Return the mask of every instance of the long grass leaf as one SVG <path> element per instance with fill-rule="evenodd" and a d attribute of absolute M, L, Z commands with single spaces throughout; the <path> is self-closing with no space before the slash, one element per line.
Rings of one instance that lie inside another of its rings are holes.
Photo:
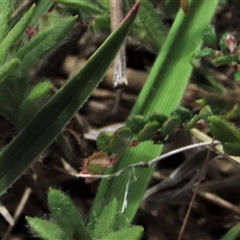
<path fill-rule="evenodd" d="M 11 185 L 29 166 L 51 143 L 66 125 L 87 99 L 92 91 L 96 88 L 115 56 L 122 44 L 132 25 L 138 11 L 139 3 L 136 4 L 124 20 L 116 31 L 114 31 L 104 43 L 88 61 L 86 65 L 74 76 L 69 80 L 67 84 L 58 91 L 58 92 L 32 120 L 18 136 L 1 152 L 0 159 L 0 194 L 4 193 Z"/>

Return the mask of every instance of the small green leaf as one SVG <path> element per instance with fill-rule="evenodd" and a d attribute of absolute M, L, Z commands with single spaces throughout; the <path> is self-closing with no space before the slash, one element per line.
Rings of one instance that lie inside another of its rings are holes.
<path fill-rule="evenodd" d="M 170 115 L 173 116 L 179 116 L 182 122 L 184 122 L 189 121 L 192 117 L 192 112 L 188 109 L 184 107 L 178 107 L 176 110 L 172 111 Z"/>
<path fill-rule="evenodd" d="M 240 156 L 240 142 L 235 143 L 229 142 L 227 142 L 223 144 L 223 149 L 225 153 L 231 155 L 236 156 Z"/>
<path fill-rule="evenodd" d="M 145 128 L 143 127 L 149 122 L 145 119 L 146 118 L 140 115 L 133 115 L 129 117 L 126 122 L 126 126 L 130 128 L 133 132 L 134 133 L 138 133 L 141 129 Z"/>
<path fill-rule="evenodd" d="M 168 119 L 167 115 L 159 113 L 153 113 L 148 119 L 149 123 L 151 121 L 157 121 L 159 124 L 159 128 L 161 128 L 164 122 Z"/>
<path fill-rule="evenodd" d="M 164 135 L 162 136 L 166 136 L 172 133 L 177 130 L 181 122 L 181 120 L 179 116 L 171 116 L 163 125 L 161 129 L 161 133 Z"/>
<path fill-rule="evenodd" d="M 129 145 L 131 141 L 133 136 L 133 132 L 132 132 L 131 128 L 127 127 L 124 127 L 117 129 L 114 133 L 112 138 L 110 142 L 110 148 L 112 153 L 120 153 L 126 149 Z"/>
<path fill-rule="evenodd" d="M 117 213 L 117 207 L 118 203 L 116 199 L 113 199 L 103 210 L 100 214 L 100 216 L 96 219 L 96 223 L 94 227 L 93 236 L 92 234 L 92 239 L 104 239 L 104 237 L 108 235 L 114 231 L 114 225 Z M 116 238 L 112 238 L 112 240 L 114 239 Z"/>
<path fill-rule="evenodd" d="M 216 51 L 212 49 L 207 48 L 203 48 L 205 49 L 202 49 L 198 51 L 194 54 L 194 58 L 199 59 L 204 57 L 215 56 L 215 53 Z"/>
<path fill-rule="evenodd" d="M 152 121 L 145 125 L 145 127 L 139 132 L 137 137 L 140 142 L 151 140 L 154 136 L 154 135 L 157 131 L 159 129 L 160 125 L 157 121 Z"/>
<path fill-rule="evenodd" d="M 220 240 L 233 240 L 237 239 L 240 234 L 240 224 L 237 224 L 229 230 L 226 234 L 223 234 L 225 235 L 221 237 Z"/>
<path fill-rule="evenodd" d="M 238 142 L 240 142 L 240 132 L 230 123 L 222 119 L 221 117 L 215 115 L 210 117 L 209 116 L 208 120 L 210 123 L 210 130 L 213 136 L 218 140 L 223 143 L 229 142 L 233 143 Z"/>
<path fill-rule="evenodd" d="M 166 35 L 166 29 L 164 25 L 158 15 L 155 9 L 153 9 L 153 7 L 150 1 L 146 0 L 141 0 L 141 5 L 139 11 L 139 16 L 141 23 L 145 30 L 151 38 L 153 43 L 156 50 L 159 51 L 165 39 Z"/>
<path fill-rule="evenodd" d="M 125 239 L 130 240 L 140 240 L 143 233 L 143 227 L 139 226 L 135 226 L 133 227 L 132 227 L 121 229 L 115 232 L 110 233 L 110 234 L 105 236 L 99 239 L 102 240 L 121 240 Z"/>
<path fill-rule="evenodd" d="M 101 133 L 97 136 L 96 143 L 98 150 L 106 152 L 110 152 L 110 142 L 112 138 L 113 134 L 111 133 L 103 132 Z"/>
<path fill-rule="evenodd" d="M 48 202 L 49 208 L 51 212 L 51 215 L 58 226 L 62 229 L 64 229 L 64 232 L 73 239 L 75 235 L 76 236 L 81 239 L 90 239 L 89 234 L 86 230 L 85 224 L 79 212 L 79 211 L 74 205 L 69 198 L 60 191 L 55 189 L 50 189 L 48 195 Z"/>
<path fill-rule="evenodd" d="M 217 40 L 215 29 L 212 25 L 209 25 L 208 27 L 204 29 L 202 34 L 203 38 L 203 44 L 207 46 L 212 47 L 216 46 L 216 38 Z"/>
<path fill-rule="evenodd" d="M 40 237 L 45 240 L 65 240 L 67 236 L 61 228 L 54 224 L 46 220 L 45 220 L 38 218 L 26 217 L 26 219 L 28 223 L 34 232 Z"/>
<path fill-rule="evenodd" d="M 240 71 L 237 71 L 234 75 L 234 79 L 235 81 L 240 82 Z"/>
<path fill-rule="evenodd" d="M 208 121 L 208 117 L 212 116 L 213 114 L 211 107 L 208 105 L 206 105 L 202 107 L 199 113 L 199 116 L 206 121 Z"/>
<path fill-rule="evenodd" d="M 225 115 L 226 120 L 231 120 L 239 116 L 240 114 L 240 106 L 237 102 L 236 104 L 234 104 L 233 108 L 228 111 Z"/>
<path fill-rule="evenodd" d="M 107 168 L 111 167 L 114 163 L 113 159 L 109 157 L 109 155 L 105 152 L 99 151 L 101 152 L 96 152 L 92 154 L 89 158 L 85 159 L 84 158 L 84 163 L 83 167 L 82 172 L 86 172 L 85 170 L 86 168 L 87 172 L 94 174 L 102 174 Z"/>
<path fill-rule="evenodd" d="M 184 128 L 187 132 L 188 131 L 192 128 L 195 127 L 197 123 L 201 118 L 200 116 L 196 114 L 197 115 L 194 115 L 192 119 L 184 125 Z"/>
<path fill-rule="evenodd" d="M 220 40 L 219 45 L 222 53 L 224 54 L 228 54 L 229 52 L 228 47 L 226 43 L 226 39 L 229 34 L 230 33 L 226 33 L 224 34 L 223 34 Z"/>
<path fill-rule="evenodd" d="M 214 66 L 227 65 L 231 64 L 233 61 L 237 60 L 237 57 L 234 55 L 230 55 L 226 56 L 222 56 L 218 57 L 211 61 L 211 62 Z"/>
<path fill-rule="evenodd" d="M 29 120 L 41 109 L 44 104 L 50 97 L 50 93 L 52 89 L 53 85 L 52 83 L 48 81 L 43 81 L 45 82 L 38 83 L 30 92 L 23 101 L 20 106 L 19 111 L 19 127 L 22 128 L 26 125 Z"/>

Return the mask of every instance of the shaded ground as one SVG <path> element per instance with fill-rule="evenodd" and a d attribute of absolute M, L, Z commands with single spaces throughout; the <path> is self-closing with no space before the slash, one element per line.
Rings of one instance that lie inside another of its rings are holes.
<path fill-rule="evenodd" d="M 150 184 L 149 189 L 158 186 L 158 190 L 150 195 L 146 195 L 135 221 L 138 224 L 142 224 L 146 229 L 143 239 L 154 240 L 169 240 L 177 238 L 193 193 L 194 186 L 207 154 L 207 150 L 202 148 L 175 155 L 163 161 L 155 170 Z M 112 68 L 108 71 L 103 81 L 80 111 L 78 116 L 72 121 L 65 131 L 65 135 L 73 149 L 76 159 L 73 165 L 76 169 L 80 168 L 82 159 L 90 155 L 95 149 L 95 142 L 96 132 L 107 126 L 115 129 L 115 123 L 124 122 L 129 114 L 147 77 L 146 67 L 150 66 L 154 62 L 155 56 L 135 43 L 129 42 L 127 50 L 129 86 L 120 93 L 112 88 Z M 87 216 L 96 192 L 98 181 L 89 185 L 85 184 L 83 179 L 76 179 L 60 170 L 64 168 L 68 170 L 68 166 L 64 166 L 57 155 L 49 149 L 8 192 L 2 199 L 2 203 L 12 215 L 16 214 L 17 209 L 20 208 L 19 217 L 7 239 L 33 239 L 28 229 L 24 218 L 26 215 L 43 217 L 48 217 L 48 210 L 46 202 L 46 193 L 50 186 L 57 187 L 68 193 L 73 199 L 75 203 Z M 240 170 L 237 164 L 213 152 L 210 158 L 205 177 L 197 193 L 188 222 L 183 239 L 219 239 L 226 231 L 239 222 L 240 210 L 239 204 L 240 200 Z M 48 63 L 40 66 L 35 73 L 40 79 L 47 76 L 55 83 L 57 88 L 64 84 L 68 77 L 76 71 L 96 49 L 106 37 L 104 34 L 99 35 L 88 33 L 86 27 L 77 25 L 75 35 L 72 40 L 49 58 Z M 214 20 L 219 35 L 227 31 L 231 31 L 240 41 L 239 28 L 240 12 L 233 6 L 227 5 L 220 9 Z M 195 112 L 199 109 L 194 101 L 202 96 L 197 85 L 190 84 L 181 103 Z M 172 137 L 171 141 L 166 147 L 165 152 L 197 141 L 189 134 L 179 133 Z M 232 72 L 224 67 L 213 71 L 219 80 L 228 88 L 232 88 Z M 9 227 L 7 220 L 0 216 L 0 235 L 3 237 Z M 178 175 L 170 179 L 170 175 L 180 167 L 184 165 Z"/>

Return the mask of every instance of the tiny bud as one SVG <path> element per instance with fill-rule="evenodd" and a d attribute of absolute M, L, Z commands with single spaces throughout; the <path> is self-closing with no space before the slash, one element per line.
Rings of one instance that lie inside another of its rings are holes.
<path fill-rule="evenodd" d="M 235 61 L 232 65 L 233 69 L 236 71 L 240 71 L 240 64 L 236 63 Z"/>
<path fill-rule="evenodd" d="M 206 123 L 207 122 L 202 119 L 200 119 L 197 123 L 197 127 L 199 130 L 203 130 L 209 125 Z"/>
<path fill-rule="evenodd" d="M 221 51 L 216 51 L 215 54 L 216 59 L 217 57 L 221 57 L 223 55 Z"/>
<path fill-rule="evenodd" d="M 225 41 L 228 48 L 231 54 L 232 53 L 237 53 L 238 49 L 237 48 L 237 41 L 235 37 L 231 34 L 228 34 L 226 37 Z"/>

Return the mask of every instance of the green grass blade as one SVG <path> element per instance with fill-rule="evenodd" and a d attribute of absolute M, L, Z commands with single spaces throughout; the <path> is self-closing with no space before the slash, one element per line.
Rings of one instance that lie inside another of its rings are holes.
<path fill-rule="evenodd" d="M 137 3 L 121 24 L 117 30 L 113 32 L 100 48 L 93 55 L 79 72 L 69 80 L 67 84 L 58 91 L 55 95 L 32 120 L 18 136 L 1 152 L 0 159 L 0 194 L 4 193 L 12 184 L 29 166 L 50 144 L 66 125 L 87 99 L 92 91 L 96 88 L 115 56 L 121 46 L 131 27 L 138 11 L 139 3 Z"/>
<path fill-rule="evenodd" d="M 229 230 L 225 235 L 220 238 L 220 240 L 233 240 L 238 239 L 238 238 L 240 234 L 240 224 L 237 224 Z"/>
<path fill-rule="evenodd" d="M 9 1 L 0 1 L 0 14 L 1 18 L 0 19 L 0 43 L 6 35 L 7 32 L 9 27 L 9 20 L 11 15 L 12 9 L 12 1 L 8 0 Z"/>
<path fill-rule="evenodd" d="M 148 117 L 154 112 L 160 112 L 168 115 L 179 105 L 191 74 L 192 68 L 190 61 L 193 53 L 199 50 L 202 43 L 202 39 L 201 35 L 204 28 L 209 25 L 219 1 L 204 1 L 192 0 L 189 14 L 185 17 L 181 9 L 178 14 L 157 59 L 153 67 L 141 93 L 133 109 L 132 114 L 139 114 Z M 123 202 L 126 190 L 127 183 L 129 179 L 129 173 L 123 173 L 122 176 L 108 180 L 102 180 L 94 204 L 90 221 L 94 223 L 94 216 L 98 215 L 102 210 L 102 203 L 106 204 L 111 201 L 114 197 Z M 127 207 L 124 212 L 125 217 L 131 221 L 135 215 L 151 177 L 154 167 L 147 169 L 141 169 L 135 170 L 130 181 L 126 202 L 127 200 Z M 142 161 L 148 161 L 158 156 L 161 152 L 162 146 L 154 145 L 150 142 L 140 144 L 137 148 L 128 150 L 119 160 L 111 171 L 115 172 L 131 164 Z"/>
<path fill-rule="evenodd" d="M 45 13 L 52 7 L 53 3 L 53 2 L 49 0 L 45 0 L 43 1 L 39 1 L 37 4 L 36 8 L 34 12 L 34 14 L 29 24 L 30 26 L 35 27 L 41 16 Z"/>
<path fill-rule="evenodd" d="M 34 13 L 35 5 L 33 5 L 25 14 L 19 21 L 10 31 L 0 44 L 0 62 L 2 62 L 6 56 L 13 45 L 18 41 L 20 36 L 23 34 L 31 19 Z"/>

